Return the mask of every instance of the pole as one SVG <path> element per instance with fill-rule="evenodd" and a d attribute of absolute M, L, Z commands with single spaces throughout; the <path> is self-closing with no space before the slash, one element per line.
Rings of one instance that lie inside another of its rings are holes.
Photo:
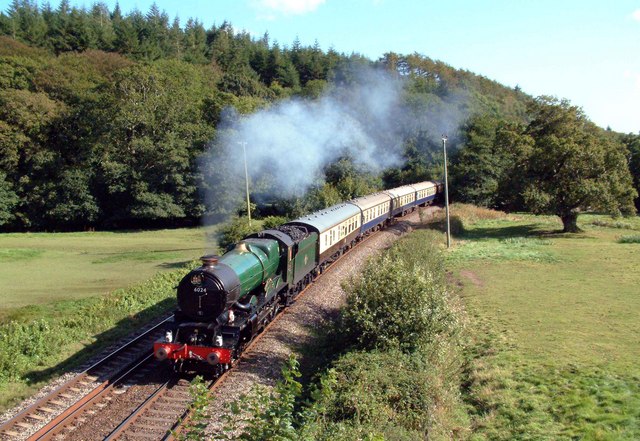
<path fill-rule="evenodd" d="M 445 199 L 446 221 L 446 228 L 447 244 L 447 248 L 450 248 L 451 243 L 450 226 L 449 202 L 448 193 L 448 184 L 447 161 L 446 146 L 447 136 L 442 134 L 443 151 L 444 157 L 444 169 L 445 191 Z"/>
<path fill-rule="evenodd" d="M 246 190 L 247 212 L 248 214 L 249 226 L 251 226 L 251 216 L 250 205 L 249 186 L 249 182 L 247 165 L 246 150 L 246 142 L 239 142 L 243 149 L 244 164 L 245 176 Z"/>

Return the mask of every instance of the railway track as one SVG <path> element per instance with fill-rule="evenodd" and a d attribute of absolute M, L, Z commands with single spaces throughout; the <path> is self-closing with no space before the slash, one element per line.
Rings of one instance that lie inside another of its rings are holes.
<path fill-rule="evenodd" d="M 106 437 L 105 440 L 116 440 L 120 439 L 133 440 L 159 440 L 164 439 L 169 431 L 178 425 L 179 417 L 188 415 L 192 399 L 189 389 L 192 381 L 181 378 L 173 378 L 164 383 L 152 394 Z M 210 380 L 208 387 L 212 387 L 218 380 Z"/>
<path fill-rule="evenodd" d="M 130 375 L 144 363 L 150 361 L 152 354 L 150 348 L 153 342 L 162 336 L 164 325 L 172 317 L 167 317 L 132 340 L 109 354 L 49 394 L 39 400 L 0 426 L 0 436 L 3 440 L 10 439 L 50 439 L 60 432 L 61 428 L 71 423 L 79 417 L 87 407 Z"/>

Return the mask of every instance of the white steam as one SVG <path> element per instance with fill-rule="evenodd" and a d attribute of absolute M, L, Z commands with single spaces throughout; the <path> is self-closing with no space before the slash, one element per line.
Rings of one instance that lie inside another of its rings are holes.
<path fill-rule="evenodd" d="M 247 116 L 239 116 L 231 111 L 224 119 L 216 141 L 204 163 L 203 172 L 210 188 L 206 191 L 209 207 L 220 207 L 240 198 L 244 190 L 244 166 L 242 146 L 246 145 L 247 166 L 251 182 L 269 182 L 261 190 L 280 197 L 302 196 L 310 187 L 322 180 L 324 167 L 347 155 L 363 170 L 377 172 L 389 167 L 401 165 L 403 147 L 408 133 L 429 133 L 439 140 L 442 129 L 448 126 L 457 126 L 461 115 L 449 115 L 452 105 L 423 104 L 418 114 L 407 104 L 404 92 L 405 78 L 378 69 L 354 67 L 342 74 L 351 77 L 346 86 L 331 84 L 323 96 L 315 100 L 294 98 L 278 102 L 270 107 Z M 226 191 L 235 193 L 234 197 L 222 195 Z"/>

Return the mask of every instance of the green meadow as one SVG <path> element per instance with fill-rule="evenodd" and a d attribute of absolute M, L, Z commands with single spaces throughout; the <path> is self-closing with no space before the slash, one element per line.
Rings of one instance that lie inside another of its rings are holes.
<path fill-rule="evenodd" d="M 0 234 L 0 321 L 28 313 L 23 307 L 31 305 L 53 304 L 62 301 L 102 295 L 147 279 L 159 272 L 179 268 L 202 255 L 207 248 L 205 230 L 200 228 L 129 232 L 30 233 Z"/>
<path fill-rule="evenodd" d="M 640 244 L 632 238 L 640 234 L 640 218 L 613 219 L 600 215 L 580 215 L 581 234 L 559 234 L 562 226 L 557 218 L 525 215 L 506 215 L 463 206 L 453 210 L 458 231 L 448 259 L 453 278 L 458 284 L 471 317 L 468 376 L 464 391 L 473 419 L 472 439 L 591 440 L 640 440 Z"/>
<path fill-rule="evenodd" d="M 214 232 L 200 228 L 166 230 L 122 232 L 34 233 L 0 235 L 0 411 L 30 395 L 54 376 L 72 369 L 103 348 L 174 307 L 174 287 L 196 258 L 212 249 L 207 237 Z"/>

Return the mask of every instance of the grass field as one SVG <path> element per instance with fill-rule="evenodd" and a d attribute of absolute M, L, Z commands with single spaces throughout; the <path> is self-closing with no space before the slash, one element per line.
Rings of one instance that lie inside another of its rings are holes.
<path fill-rule="evenodd" d="M 29 313 L 28 305 L 53 304 L 63 300 L 71 300 L 105 294 L 113 290 L 147 279 L 158 272 L 179 268 L 186 263 L 201 256 L 207 247 L 204 228 L 131 232 L 32 233 L 0 234 L 0 319 L 17 318 Z"/>
<path fill-rule="evenodd" d="M 0 234 L 0 412 L 34 392 L 52 377 L 69 370 L 107 345 L 138 328 L 147 321 L 172 308 L 176 283 L 187 270 L 185 266 L 206 252 L 212 251 L 206 236 L 212 234 L 212 229 L 193 228 L 185 229 L 127 232 Z"/>
<path fill-rule="evenodd" d="M 474 439 L 548 439 L 625 440 L 640 439 L 640 271 L 640 242 L 621 238 L 638 236 L 640 218 L 615 221 L 605 216 L 583 215 L 578 219 L 584 233 L 569 235 L 558 233 L 562 226 L 557 218 L 522 215 L 484 218 L 480 215 L 473 224 L 464 221 L 464 231 L 456 238 L 455 247 L 448 256 L 454 279 L 461 283 L 461 291 L 473 320 L 474 343 L 470 347 L 471 356 L 467 397 L 475 422 Z"/>

